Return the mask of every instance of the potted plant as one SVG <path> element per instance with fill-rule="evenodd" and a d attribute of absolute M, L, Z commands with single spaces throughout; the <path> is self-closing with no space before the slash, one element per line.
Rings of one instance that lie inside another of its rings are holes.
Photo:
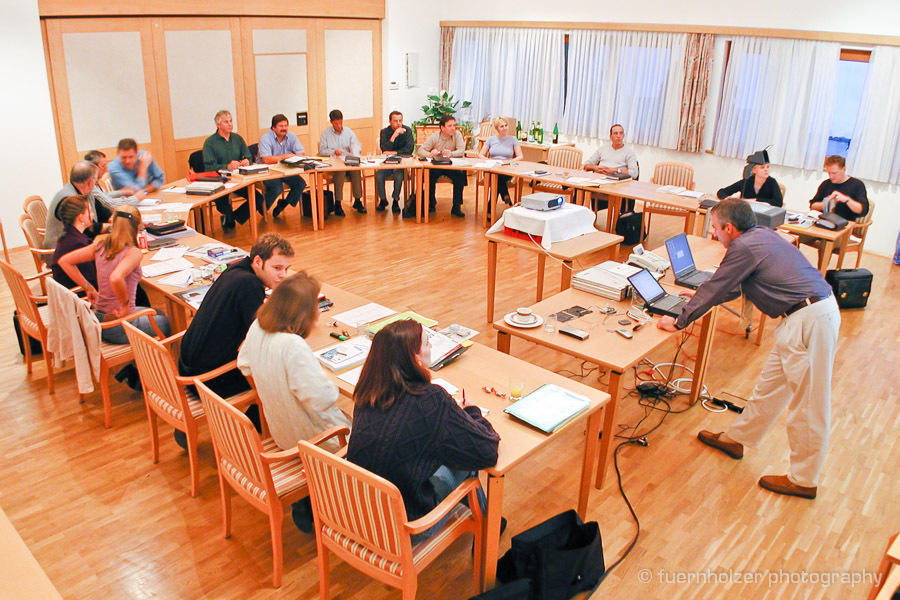
<path fill-rule="evenodd" d="M 454 115 L 458 110 L 467 108 L 472 105 L 470 101 L 462 101 L 456 99 L 445 90 L 441 90 L 438 94 L 428 94 L 426 98 L 426 104 L 421 107 L 424 117 L 414 122 L 416 129 L 416 139 L 418 143 L 421 143 L 431 135 L 439 130 L 438 123 L 441 117 L 445 115 Z"/>

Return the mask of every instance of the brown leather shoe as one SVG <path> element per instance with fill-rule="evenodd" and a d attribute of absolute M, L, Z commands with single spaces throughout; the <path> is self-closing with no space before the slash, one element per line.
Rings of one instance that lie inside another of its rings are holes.
<path fill-rule="evenodd" d="M 760 487 L 779 494 L 796 496 L 811 499 L 815 499 L 817 494 L 817 487 L 806 487 L 798 485 L 790 481 L 786 475 L 768 475 L 760 478 L 758 483 Z"/>
<path fill-rule="evenodd" d="M 741 459 L 743 455 L 743 448 L 742 444 L 735 442 L 724 442 L 719 439 L 723 432 L 715 433 L 706 430 L 702 430 L 698 433 L 697 437 L 701 442 L 722 452 L 734 459 Z"/>

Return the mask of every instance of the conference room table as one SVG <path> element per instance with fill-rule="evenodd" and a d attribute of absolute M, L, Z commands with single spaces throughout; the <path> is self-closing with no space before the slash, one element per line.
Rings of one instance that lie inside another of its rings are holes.
<path fill-rule="evenodd" d="M 784 223 L 777 228 L 781 231 L 800 236 L 801 240 L 805 237 L 812 238 L 819 242 L 817 267 L 824 277 L 827 271 L 834 250 L 847 243 L 853 228 L 852 222 L 840 230 L 835 231 L 822 228 L 811 224 L 807 225 L 802 225 L 794 223 Z"/>
<path fill-rule="evenodd" d="M 494 584 L 499 550 L 500 526 L 506 477 L 516 472 L 516 467 L 531 458 L 542 457 L 546 460 L 555 460 L 552 448 L 572 428 L 585 427 L 581 471 L 575 503 L 578 513 L 585 519 L 590 494 L 592 473 L 596 470 L 602 409 L 611 399 L 608 393 L 572 380 L 474 341 L 458 359 L 436 372 L 433 376 L 446 380 L 459 389 L 453 396 L 459 402 L 465 389 L 467 402 L 488 410 L 487 418 L 501 438 L 497 464 L 484 470 L 487 480 L 487 507 L 485 523 L 481 588 L 486 589 Z M 522 383 L 526 394 L 550 382 L 587 398 L 590 406 L 551 434 L 547 434 L 514 419 L 503 411 L 512 403 L 508 399 L 485 391 L 485 387 L 508 392 L 512 380 Z M 341 313 L 370 303 L 365 297 L 332 285 L 322 284 L 322 293 L 334 303 L 330 310 L 320 314 L 318 323 L 306 340 L 314 352 L 338 342 L 328 334 L 339 329 L 328 324 Z M 156 276 L 142 281 L 165 296 L 172 310 L 179 309 L 190 315 L 196 310 L 176 294 L 184 290 L 206 285 L 209 281 L 200 281 L 186 288 L 162 285 Z M 340 374 L 324 369 L 329 378 L 338 386 L 344 398 L 340 403 L 352 413 L 352 396 L 355 384 L 340 378 Z M 178 240 L 191 248 L 217 241 L 200 234 Z M 145 265 L 152 260 L 153 250 L 144 256 Z M 188 257 L 191 262 L 200 265 L 205 261 Z M 353 329 L 355 324 L 346 323 L 347 329 Z"/>
<path fill-rule="evenodd" d="M 492 323 L 497 332 L 497 349 L 510 354 L 512 337 L 518 338 L 600 366 L 609 371 L 608 389 L 610 400 L 604 410 L 600 456 L 594 484 L 598 489 L 602 486 L 609 457 L 612 452 L 617 408 L 624 395 L 624 374 L 652 352 L 669 342 L 672 337 L 687 334 L 666 332 L 657 328 L 658 316 L 651 317 L 637 332 L 632 330 L 637 321 L 629 318 L 631 325 L 623 326 L 618 323 L 632 307 L 632 300 L 615 301 L 581 290 L 571 288 L 530 306 L 532 312 L 544 318 L 575 305 L 591 309 L 591 313 L 561 324 L 587 331 L 590 336 L 584 341 L 561 334 L 557 331 L 549 332 L 542 327 L 523 328 L 511 326 L 502 317 Z M 700 320 L 699 344 L 688 398 L 691 405 L 699 399 L 709 361 L 716 324 L 717 308 L 713 307 Z M 717 268 L 725 249 L 716 241 L 691 235 L 688 240 L 698 269 Z M 678 293 L 686 290 L 675 285 L 670 269 L 660 282 L 671 293 Z M 627 339 L 612 331 L 621 328 L 631 331 L 634 338 Z M 617 313 L 607 315 L 600 311 L 608 306 L 614 308 Z M 661 256 L 665 251 L 664 247 L 653 251 Z"/>

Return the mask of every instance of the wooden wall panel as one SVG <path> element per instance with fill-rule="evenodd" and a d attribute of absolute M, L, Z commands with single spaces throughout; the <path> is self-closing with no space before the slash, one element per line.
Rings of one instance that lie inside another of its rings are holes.
<path fill-rule="evenodd" d="M 126 2 L 110 2 L 106 0 L 38 0 L 39 17 L 128 16 L 273 16 L 308 17 L 351 17 L 362 19 L 383 19 L 385 15 L 385 0 L 267 0 L 263 2 L 248 2 L 244 0 L 181 0 L 144 0 L 138 3 Z"/>

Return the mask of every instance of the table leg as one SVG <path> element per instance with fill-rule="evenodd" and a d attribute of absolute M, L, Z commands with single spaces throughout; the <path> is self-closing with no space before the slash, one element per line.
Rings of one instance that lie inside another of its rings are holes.
<path fill-rule="evenodd" d="M 425 169 L 416 169 L 414 182 L 416 203 L 415 206 L 416 222 L 421 224 L 422 220 L 421 206 L 423 195 L 423 186 L 424 174 Z"/>
<path fill-rule="evenodd" d="M 325 207 L 324 200 L 325 174 L 317 172 L 316 175 L 317 180 L 316 195 L 315 202 L 316 200 L 319 220 L 319 229 L 325 229 Z"/>
<path fill-rule="evenodd" d="M 695 363 L 689 398 L 689 402 L 692 404 L 698 400 L 702 389 L 706 371 L 708 367 L 710 354 L 715 331 L 718 309 L 714 306 L 703 318 L 701 324 L 701 329 L 698 348 Z"/>
<path fill-rule="evenodd" d="M 494 319 L 495 292 L 496 280 L 496 268 L 499 243 L 489 240 L 488 245 L 488 283 L 487 296 L 487 320 L 490 324 Z"/>
<path fill-rule="evenodd" d="M 818 267 L 823 276 L 826 274 L 835 245 L 835 242 L 831 240 L 823 240 L 822 247 L 819 257 L 819 263 Z"/>
<path fill-rule="evenodd" d="M 607 232 L 614 232 L 617 222 L 620 209 L 621 208 L 622 198 L 617 197 L 607 196 L 608 207 L 607 208 Z"/>
<path fill-rule="evenodd" d="M 504 481 L 504 476 L 489 475 L 487 479 L 487 510 L 485 516 L 482 558 L 483 556 L 481 591 L 485 591 L 495 584 L 497 564 L 499 556 L 499 543 Z"/>
<path fill-rule="evenodd" d="M 510 353 L 511 341 L 511 335 L 505 332 L 498 331 L 497 336 L 497 347 L 498 351 L 508 354 Z"/>
<path fill-rule="evenodd" d="M 689 235 L 693 235 L 695 233 L 696 219 L 696 213 L 693 211 L 689 211 L 685 220 L 684 232 Z"/>
<path fill-rule="evenodd" d="M 319 219 L 318 196 L 317 190 L 318 188 L 318 176 L 314 171 L 309 178 L 309 184 L 307 190 L 310 195 L 310 219 L 311 217 L 313 231 L 317 231 Z M 301 197 L 301 205 L 302 203 L 302 195 Z"/>
<path fill-rule="evenodd" d="M 544 284 L 544 280 L 546 260 L 546 255 L 542 252 L 540 252 L 537 257 L 537 281 L 536 302 L 540 302 L 542 300 Z"/>
<path fill-rule="evenodd" d="M 618 402 L 620 398 L 620 392 L 621 380 L 623 373 L 611 371 L 608 389 L 610 400 L 603 410 L 604 418 L 600 450 L 595 481 L 595 486 L 598 490 L 602 487 L 608 459 L 612 449 L 617 407 Z"/>
<path fill-rule="evenodd" d="M 431 199 L 427 197 L 430 192 L 430 169 L 423 169 L 423 188 L 422 199 L 423 221 L 428 224 L 429 220 L 429 211 L 428 209 Z"/>
<path fill-rule="evenodd" d="M 250 221 L 251 239 L 255 241 L 258 237 L 258 229 L 256 203 L 256 187 L 254 183 L 251 183 L 248 187 L 248 204 L 250 216 Z"/>
<path fill-rule="evenodd" d="M 566 260 L 561 265 L 562 271 L 561 269 L 560 291 L 563 291 L 567 289 L 571 286 L 573 263 L 571 260 Z"/>
<path fill-rule="evenodd" d="M 496 197 L 497 181 L 497 175 L 490 172 L 485 172 L 484 175 L 485 201 L 482 227 L 489 227 L 494 221 L 493 211 L 494 205 L 494 198 Z"/>
<path fill-rule="evenodd" d="M 595 411 L 588 419 L 585 436 L 585 445 L 579 491 L 577 510 L 583 521 L 586 521 L 586 513 L 589 497 L 591 485 L 590 484 L 591 476 L 594 471 L 598 453 L 598 438 L 601 430 L 602 416 L 602 411 Z"/>

